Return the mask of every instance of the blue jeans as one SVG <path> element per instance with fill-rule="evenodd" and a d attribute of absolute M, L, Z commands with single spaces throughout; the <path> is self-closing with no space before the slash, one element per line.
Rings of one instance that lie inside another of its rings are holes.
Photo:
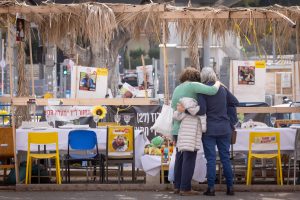
<path fill-rule="evenodd" d="M 191 189 L 191 183 L 194 172 L 196 159 L 197 153 L 197 151 L 193 152 L 186 151 L 180 152 L 177 151 L 176 154 L 175 164 L 174 171 L 175 176 L 174 177 L 174 181 L 175 187 L 176 189 L 180 189 L 182 191 L 190 191 Z"/>
<path fill-rule="evenodd" d="M 216 178 L 216 150 L 215 146 L 217 146 L 222 165 L 223 165 L 223 172 L 226 179 L 227 188 L 233 186 L 233 176 L 231 163 L 230 158 L 230 152 L 231 134 L 227 135 L 215 136 L 211 136 L 203 134 L 202 139 L 205 157 L 207 161 L 207 177 L 208 187 L 210 188 L 214 188 L 214 186 Z"/>

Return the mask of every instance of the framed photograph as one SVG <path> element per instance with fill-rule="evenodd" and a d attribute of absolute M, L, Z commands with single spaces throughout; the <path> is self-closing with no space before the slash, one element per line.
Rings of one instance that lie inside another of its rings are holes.
<path fill-rule="evenodd" d="M 255 83 L 255 66 L 238 66 L 238 84 L 241 85 L 254 85 Z"/>
<path fill-rule="evenodd" d="M 23 42 L 24 42 L 25 38 L 25 20 L 20 18 L 17 18 L 16 23 L 16 41 Z"/>
<path fill-rule="evenodd" d="M 96 86 L 97 76 L 96 72 L 91 73 L 85 72 L 82 71 L 81 73 L 80 71 L 79 90 L 92 91 L 96 91 Z"/>

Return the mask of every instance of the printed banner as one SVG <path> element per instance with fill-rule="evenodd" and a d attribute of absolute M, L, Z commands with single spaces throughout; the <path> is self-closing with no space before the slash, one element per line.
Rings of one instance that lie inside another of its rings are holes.
<path fill-rule="evenodd" d="M 120 123 L 123 125 L 129 125 L 133 127 L 138 130 L 142 130 L 149 139 L 151 139 L 157 135 L 156 131 L 151 131 L 150 128 L 152 127 L 161 111 L 162 106 L 158 105 L 144 105 L 142 106 L 124 106 L 120 107 L 119 115 L 121 115 Z M 74 120 L 80 119 L 80 124 L 88 124 L 92 127 L 95 127 L 95 123 L 93 120 L 91 112 L 93 106 L 46 106 L 45 108 L 46 118 L 48 122 L 53 122 L 57 121 L 68 122 Z M 101 121 L 106 122 L 115 122 L 114 116 L 116 115 L 117 111 L 117 107 L 113 106 L 107 106 L 107 113 L 106 117 Z"/>
<path fill-rule="evenodd" d="M 92 106 L 46 106 L 45 109 L 46 118 L 48 122 L 61 121 L 69 121 L 78 119 L 82 117 L 88 117 L 92 116 L 91 112 Z"/>
<path fill-rule="evenodd" d="M 125 116 L 130 116 L 130 120 L 128 124 L 135 127 L 135 129 L 142 130 L 145 134 L 150 140 L 158 134 L 156 132 L 149 129 L 152 127 L 161 111 L 162 106 L 158 105 L 146 105 L 144 106 L 128 106 L 130 107 L 125 106 L 120 112 L 119 110 L 119 115 L 121 115 L 121 124 L 126 124 L 125 120 Z M 114 106 L 108 106 L 108 114 L 106 118 L 107 121 L 114 121 L 114 115 L 116 114 L 117 108 Z"/>

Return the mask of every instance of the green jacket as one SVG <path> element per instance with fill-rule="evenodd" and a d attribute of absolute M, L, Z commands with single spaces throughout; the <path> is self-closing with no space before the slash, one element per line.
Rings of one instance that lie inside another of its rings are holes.
<path fill-rule="evenodd" d="M 195 98 L 193 99 L 197 100 L 197 94 L 199 93 L 209 95 L 214 95 L 218 92 L 219 86 L 220 85 L 218 81 L 214 86 L 208 86 L 198 82 L 187 82 L 189 81 L 182 83 L 176 87 L 173 93 L 171 106 L 175 112 L 176 109 L 177 111 L 177 104 L 181 98 L 186 97 Z M 178 131 L 180 126 L 180 122 L 176 120 L 173 120 L 172 133 L 174 135 L 178 135 Z"/>

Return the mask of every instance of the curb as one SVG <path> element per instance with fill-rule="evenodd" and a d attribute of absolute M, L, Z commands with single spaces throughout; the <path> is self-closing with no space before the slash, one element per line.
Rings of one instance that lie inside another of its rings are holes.
<path fill-rule="evenodd" d="M 173 191 L 173 186 L 169 184 L 162 185 L 162 184 L 153 185 L 147 184 L 119 184 L 121 185 L 115 184 L 64 184 L 60 185 L 50 184 L 39 184 L 33 185 L 17 184 L 15 188 L 16 191 Z M 253 185 L 249 186 L 243 185 L 235 185 L 234 188 L 236 192 L 289 192 L 300 191 L 300 185 L 292 186 L 294 185 L 286 185 L 282 186 L 274 185 Z M 200 185 L 193 185 L 193 189 L 200 191 L 205 191 L 208 185 Z M 216 185 L 215 187 L 216 191 L 226 191 L 226 185 Z"/>

